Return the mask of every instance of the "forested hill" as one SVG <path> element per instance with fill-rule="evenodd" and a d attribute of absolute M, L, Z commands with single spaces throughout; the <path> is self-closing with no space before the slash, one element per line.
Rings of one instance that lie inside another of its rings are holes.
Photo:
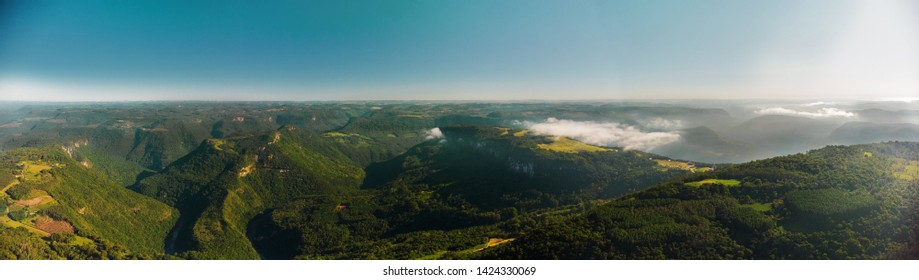
<path fill-rule="evenodd" d="M 317 134 L 305 132 L 292 127 L 283 127 L 277 131 L 255 136 L 207 140 L 191 154 L 178 160 L 163 171 L 140 181 L 133 188 L 139 192 L 160 200 L 179 209 L 182 216 L 165 245 L 168 253 L 178 252 L 193 258 L 259 258 L 246 236 L 246 224 L 257 214 L 267 209 L 279 206 L 294 198 L 339 195 L 356 191 L 363 176 L 361 168 L 335 149 L 329 140 Z"/>
<path fill-rule="evenodd" d="M 340 151 L 351 145 L 376 142 L 373 138 L 354 133 L 339 132 L 315 134 L 287 126 L 267 135 L 207 140 L 199 149 L 153 176 L 143 179 L 134 187 L 139 192 L 161 200 L 181 210 L 182 216 L 166 244 L 167 251 L 191 258 L 419 258 L 434 253 L 472 247 L 494 235 L 512 236 L 516 230 L 503 229 L 501 225 L 528 220 L 539 211 L 588 203 L 593 199 L 607 198 L 654 184 L 675 175 L 689 173 L 690 169 L 666 168 L 645 153 L 593 146 L 565 138 L 530 135 L 526 131 L 494 126 L 441 127 L 427 139 L 399 157 L 361 169 L 353 154 L 345 155 Z M 419 235 L 455 236 L 429 245 L 412 247 Z M 581 180 L 560 180 L 575 174 L 581 174 Z M 401 249 L 379 251 L 394 246 Z"/>
<path fill-rule="evenodd" d="M 525 130 L 488 126 L 453 126 L 437 128 L 442 136 L 414 147 L 402 155 L 391 160 L 369 166 L 363 188 L 372 188 L 404 184 L 420 187 L 419 191 L 431 191 L 485 209 L 495 209 L 505 207 L 515 207 L 519 210 L 552 207 L 587 200 L 613 197 L 649 186 L 674 176 L 694 171 L 692 163 L 683 163 L 683 167 L 669 168 L 658 163 L 666 158 L 637 151 L 618 148 L 593 146 L 563 137 L 534 135 Z"/>
<path fill-rule="evenodd" d="M 21 148 L 0 155 L 0 180 L 3 186 L 0 192 L 0 244 L 0 258 L 9 259 L 109 259 L 162 257 L 162 243 L 179 216 L 178 211 L 159 201 L 131 191 L 93 167 L 88 161 L 80 160 L 81 154 L 71 147 L 55 146 L 44 146 L 32 148 Z"/>
<path fill-rule="evenodd" d="M 619 147 L 613 139 L 662 135 L 676 142 L 646 149 L 663 153 L 709 154 L 714 159 L 755 146 L 724 133 L 726 111 L 653 106 L 632 107 L 621 104 L 381 103 L 219 103 L 72 105 L 68 106 L 32 105 L 0 114 L 0 148 L 0 258 L 55 259 L 183 258 L 188 259 L 414 259 L 529 258 L 822 259 L 919 257 L 916 198 L 919 173 L 919 144 L 904 142 L 851 146 L 830 146 L 809 152 L 739 164 L 707 164 Z M 804 126 L 826 128 L 843 123 L 814 120 Z M 801 142 L 785 134 L 775 141 Z M 789 118 L 757 117 L 759 122 Z"/>
<path fill-rule="evenodd" d="M 892 142 L 880 144 L 849 146 L 831 146 L 806 153 L 768 159 L 721 169 L 710 173 L 699 173 L 676 178 L 649 189 L 625 196 L 572 218 L 526 231 L 519 238 L 507 245 L 488 250 L 481 258 L 520 259 L 863 259 L 916 257 L 917 198 L 919 194 L 919 143 Z"/>

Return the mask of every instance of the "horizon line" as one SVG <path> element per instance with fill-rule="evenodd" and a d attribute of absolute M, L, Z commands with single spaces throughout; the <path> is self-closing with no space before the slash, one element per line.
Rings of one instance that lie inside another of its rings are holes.
<path fill-rule="evenodd" d="M 877 99 L 843 98 L 824 99 L 792 98 L 597 98 L 575 99 L 321 99 L 285 100 L 281 99 L 273 100 L 230 100 L 208 99 L 160 99 L 138 100 L 38 100 L 16 99 L 0 99 L 0 102 L 21 103 L 133 103 L 156 102 L 169 103 L 190 102 L 213 103 L 244 103 L 251 102 L 256 103 L 279 102 L 299 103 L 306 102 L 499 102 L 503 103 L 508 102 L 598 102 L 649 102 L 672 101 L 795 101 L 804 102 L 808 101 L 825 102 L 899 102 L 910 103 L 914 101 L 919 101 L 919 97 L 915 98 Z"/>

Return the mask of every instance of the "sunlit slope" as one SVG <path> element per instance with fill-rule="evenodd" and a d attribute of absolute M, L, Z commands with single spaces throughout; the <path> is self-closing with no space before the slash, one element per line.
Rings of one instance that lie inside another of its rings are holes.
<path fill-rule="evenodd" d="M 564 259 L 849 259 L 902 258 L 916 245 L 909 232 L 916 222 L 915 209 L 919 192 L 919 156 L 919 144 L 901 142 L 843 147 L 831 146 L 801 154 L 763 160 L 677 178 L 647 190 L 626 196 L 566 221 L 530 230 L 510 244 L 488 251 L 483 258 Z"/>
<path fill-rule="evenodd" d="M 190 258 L 228 258 L 232 259 L 259 258 L 246 236 L 246 224 L 259 212 L 295 198 L 343 193 L 356 190 L 363 175 L 363 171 L 340 153 L 322 136 L 286 127 L 275 132 L 249 137 L 207 140 L 196 150 L 167 168 L 162 172 L 142 180 L 134 187 L 140 192 L 163 201 L 180 209 L 183 216 L 175 230 L 175 238 L 167 243 L 167 251 L 184 252 Z"/>
<path fill-rule="evenodd" d="M 612 197 L 640 189 L 676 175 L 688 173 L 689 170 L 670 169 L 662 168 L 655 160 L 663 157 L 641 152 L 613 147 L 599 147 L 586 144 L 565 137 L 527 135 L 515 136 L 516 131 L 508 132 L 506 128 L 483 126 L 459 126 L 455 127 L 440 127 L 444 137 L 417 146 L 397 158 L 368 168 L 368 177 L 363 187 L 371 188 L 384 185 L 388 182 L 410 182 L 429 186 L 427 190 L 444 196 L 451 195 L 483 208 L 505 207 L 510 206 L 528 208 L 572 203 L 576 200 Z"/>
<path fill-rule="evenodd" d="M 7 167 L 5 172 L 12 172 L 16 177 L 4 194 L 14 203 L 9 204 L 10 216 L 26 226 L 50 233 L 73 231 L 78 238 L 88 238 L 99 241 L 110 241 L 125 247 L 134 253 L 161 253 L 166 236 L 178 217 L 178 212 L 165 204 L 126 189 L 122 184 L 113 181 L 100 172 L 73 159 L 72 155 L 59 146 L 46 146 L 38 148 L 20 148 L 4 154 L 2 158 Z M 43 227 L 41 220 L 52 222 Z M 39 235 L 48 236 L 37 231 Z"/>
<path fill-rule="evenodd" d="M 696 171 L 692 163 L 671 160 L 672 166 L 662 165 L 663 157 L 614 147 L 597 147 L 570 139 L 551 136 L 527 135 L 511 128 L 491 126 L 452 126 L 439 128 L 440 134 L 431 132 L 428 140 L 409 149 L 406 153 L 385 162 L 370 165 L 366 170 L 367 175 L 359 192 L 299 198 L 256 217 L 250 223 L 250 238 L 264 257 L 281 259 L 298 258 L 419 258 L 426 259 L 449 258 L 465 258 L 489 246 L 503 246 L 523 229 L 591 207 L 598 200 L 645 188 L 674 176 Z M 361 137 L 340 133 L 328 133 L 323 137 Z M 488 240 L 503 240 L 490 245 Z"/>

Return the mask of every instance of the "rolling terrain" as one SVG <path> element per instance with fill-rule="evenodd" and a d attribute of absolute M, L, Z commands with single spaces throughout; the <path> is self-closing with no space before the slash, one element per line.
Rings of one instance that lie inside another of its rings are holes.
<path fill-rule="evenodd" d="M 4 107 L 0 125 L 0 213 L 0 257 L 8 259 L 631 259 L 848 259 L 915 258 L 915 229 L 919 147 L 913 142 L 916 134 L 908 112 L 852 106 L 852 113 L 839 117 L 770 114 L 741 118 L 734 110 L 658 103 L 472 103 L 427 102 L 187 103 L 35 104 Z"/>
<path fill-rule="evenodd" d="M 848 146 L 832 146 L 799 154 L 752 162 L 720 169 L 714 172 L 677 177 L 657 186 L 625 196 L 569 219 L 529 230 L 508 245 L 488 251 L 482 258 L 517 259 L 858 259 L 905 258 L 910 250 L 915 253 L 915 236 L 910 233 L 917 221 L 915 196 L 919 195 L 917 143 L 900 143 Z"/>

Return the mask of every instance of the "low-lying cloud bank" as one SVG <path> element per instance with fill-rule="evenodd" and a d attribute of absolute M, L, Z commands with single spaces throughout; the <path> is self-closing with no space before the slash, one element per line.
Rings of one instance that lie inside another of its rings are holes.
<path fill-rule="evenodd" d="M 601 146 L 618 146 L 627 149 L 633 149 L 647 151 L 659 146 L 675 142 L 680 138 L 679 134 L 670 132 L 644 132 L 635 127 L 614 122 L 608 122 L 602 123 L 585 121 L 559 120 L 555 118 L 549 118 L 546 122 L 538 123 L 526 122 L 524 123 L 532 133 L 542 135 L 565 136 L 589 144 Z"/>
<path fill-rule="evenodd" d="M 425 139 L 427 140 L 436 139 L 440 139 L 444 138 L 444 136 L 442 132 L 439 128 L 435 128 L 428 130 L 426 133 Z"/>
<path fill-rule="evenodd" d="M 811 107 L 816 106 L 827 105 L 831 105 L 838 104 L 835 102 L 828 102 L 818 101 L 816 102 L 808 103 L 801 105 L 804 106 Z"/>
<path fill-rule="evenodd" d="M 823 118 L 836 117 L 850 118 L 857 117 L 855 113 L 850 112 L 835 108 L 822 108 L 815 112 L 799 111 L 785 108 L 781 107 L 772 107 L 770 108 L 766 108 L 755 111 L 756 114 L 767 115 L 787 115 L 811 117 Z"/>
<path fill-rule="evenodd" d="M 675 130 L 684 128 L 682 121 L 678 120 L 671 120 L 659 117 L 657 117 L 652 119 L 643 121 L 640 120 L 638 121 L 643 127 L 652 129 L 661 130 Z"/>

